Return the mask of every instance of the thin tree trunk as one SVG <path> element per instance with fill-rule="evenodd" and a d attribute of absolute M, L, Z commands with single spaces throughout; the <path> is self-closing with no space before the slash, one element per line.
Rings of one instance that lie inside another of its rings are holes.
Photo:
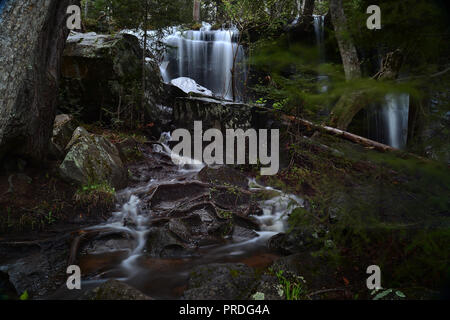
<path fill-rule="evenodd" d="M 148 17 L 149 5 L 148 0 L 145 0 L 145 7 L 144 28 L 144 41 L 142 59 L 142 94 L 141 119 L 143 122 L 144 118 L 145 107 L 146 85 L 146 75 L 145 71 L 146 63 L 147 41 L 148 35 L 147 27 L 148 21 Z"/>
<path fill-rule="evenodd" d="M 344 68 L 346 79 L 349 80 L 361 77 L 361 72 L 360 63 L 357 52 L 356 48 L 352 39 L 347 25 L 347 21 L 344 10 L 342 0 L 330 0 L 330 10 L 334 27 L 335 32 Z"/>
<path fill-rule="evenodd" d="M 200 20 L 200 0 L 194 0 L 193 11 L 193 19 L 195 22 L 199 22 Z"/>
<path fill-rule="evenodd" d="M 90 0 L 85 0 L 85 3 L 84 12 L 85 10 L 84 15 L 86 19 L 88 17 L 89 1 Z"/>

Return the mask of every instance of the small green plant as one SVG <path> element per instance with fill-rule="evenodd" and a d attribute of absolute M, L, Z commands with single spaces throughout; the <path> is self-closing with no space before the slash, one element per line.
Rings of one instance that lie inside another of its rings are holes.
<path fill-rule="evenodd" d="M 107 183 L 98 183 L 96 184 L 91 184 L 83 186 L 76 191 L 74 198 L 75 202 L 81 207 L 86 208 L 90 212 L 96 209 L 107 211 L 113 209 L 115 202 L 115 189 Z"/>
<path fill-rule="evenodd" d="M 376 289 L 371 292 L 372 297 L 374 295 L 373 300 L 379 300 L 384 298 L 392 300 L 395 299 L 395 300 L 404 299 L 406 298 L 406 296 L 402 291 L 393 289 L 385 289 L 379 288 L 381 289 Z"/>
<path fill-rule="evenodd" d="M 29 299 L 29 295 L 26 289 L 21 295 L 19 298 L 21 300 L 27 300 Z"/>
<path fill-rule="evenodd" d="M 47 221 L 48 224 L 51 224 L 55 222 L 57 220 L 53 217 L 52 212 L 53 211 L 49 211 L 46 217 L 45 217 Z"/>
<path fill-rule="evenodd" d="M 265 105 L 267 102 L 268 101 L 263 98 L 259 98 L 259 99 L 255 101 L 255 103 L 261 105 Z"/>
<path fill-rule="evenodd" d="M 284 99 L 281 101 L 276 102 L 272 105 L 273 109 L 277 110 L 281 110 L 284 109 L 285 105 L 288 103 L 288 99 Z"/>
<path fill-rule="evenodd" d="M 306 287 L 306 282 L 304 277 L 295 275 L 289 272 L 284 272 L 284 270 L 280 270 L 276 272 L 276 276 L 281 286 L 280 291 L 282 290 L 287 300 L 300 300 L 305 297 Z"/>

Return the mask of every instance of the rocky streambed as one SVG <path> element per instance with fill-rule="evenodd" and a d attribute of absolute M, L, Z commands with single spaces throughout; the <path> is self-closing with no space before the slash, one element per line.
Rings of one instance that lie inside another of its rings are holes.
<path fill-rule="evenodd" d="M 130 186 L 117 192 L 117 206 L 104 223 L 59 234 L 30 243 L 3 243 L 6 255 L 2 259 L 2 270 L 8 273 L 17 291 L 29 291 L 35 298 L 54 299 L 75 299 L 106 298 L 117 299 L 147 297 L 155 299 L 246 299 L 256 292 L 259 282 L 257 272 L 271 265 L 278 255 L 267 247 L 268 239 L 284 231 L 289 214 L 294 208 L 303 206 L 303 200 L 293 195 L 288 195 L 269 187 L 263 187 L 237 169 L 230 166 L 207 167 L 190 159 L 182 159 L 177 166 L 172 161 L 169 147 L 161 143 L 150 146 L 141 146 L 144 159 L 128 167 Z M 74 264 L 80 266 L 82 274 L 82 290 L 67 290 L 65 268 Z M 122 292 L 117 296 L 110 296 L 117 291 Z"/>

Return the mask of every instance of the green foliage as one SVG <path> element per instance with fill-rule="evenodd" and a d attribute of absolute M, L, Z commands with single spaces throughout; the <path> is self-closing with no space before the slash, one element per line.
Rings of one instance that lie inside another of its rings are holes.
<path fill-rule="evenodd" d="M 21 295 L 19 298 L 21 300 L 27 300 L 29 299 L 29 295 L 27 290 L 25 290 Z"/>
<path fill-rule="evenodd" d="M 406 298 L 406 296 L 402 291 L 393 289 L 381 289 L 377 290 L 373 290 L 370 295 L 374 296 L 372 300 L 388 299 L 395 300 L 393 299 L 398 300 Z"/>
<path fill-rule="evenodd" d="M 256 27 L 261 31 L 266 31 L 266 37 L 275 32 L 280 30 L 280 27 L 285 25 L 295 18 L 297 11 L 297 2 L 293 0 L 263 0 L 259 1 L 249 0 L 241 0 L 237 1 L 231 0 L 222 0 L 225 13 L 231 23 L 237 26 L 242 31 L 247 31 L 246 29 L 250 27 Z"/>
<path fill-rule="evenodd" d="M 445 7 L 439 5 L 439 1 L 419 0 L 405 0 L 399 1 L 383 0 L 376 3 L 381 8 L 382 16 L 382 30 L 378 31 L 369 30 L 360 26 L 365 26 L 367 17 L 366 8 L 374 2 L 367 0 L 359 0 L 355 1 L 344 1 L 345 8 L 352 37 L 356 42 L 357 47 L 364 52 L 373 52 L 374 48 L 378 48 L 386 52 L 401 49 L 405 54 L 404 66 L 412 73 L 423 73 L 432 72 L 440 62 L 448 63 L 447 58 L 450 43 L 444 39 L 448 37 L 449 27 L 445 13 Z M 365 57 L 364 63 L 369 62 L 370 57 Z"/>
<path fill-rule="evenodd" d="M 311 119 L 322 120 L 318 115 L 319 111 L 326 109 L 330 111 L 335 103 L 340 97 L 363 90 L 367 99 L 374 102 L 381 99 L 388 93 L 409 93 L 412 99 L 419 99 L 423 96 L 418 88 L 419 83 L 413 81 L 397 83 L 385 81 L 377 81 L 371 78 L 365 78 L 346 81 L 341 65 L 330 63 L 319 63 L 317 48 L 299 44 L 288 44 L 287 39 L 281 38 L 276 41 L 267 41 L 258 47 L 251 58 L 250 63 L 270 76 L 271 81 L 270 85 L 262 83 L 253 88 L 262 100 L 270 100 L 275 109 L 280 109 L 288 113 L 299 113 L 303 116 Z M 323 83 L 318 80 L 318 75 L 327 76 L 327 93 L 321 90 Z"/>
<path fill-rule="evenodd" d="M 306 298 L 306 281 L 302 276 L 298 276 L 293 274 L 289 272 L 285 272 L 284 270 L 278 270 L 275 274 L 282 288 L 284 294 L 287 300 L 300 300 Z"/>
<path fill-rule="evenodd" d="M 182 23 L 186 23 L 192 21 L 192 2 L 181 0 L 94 0 L 88 1 L 84 0 L 82 4 L 83 8 L 87 1 L 89 8 L 87 17 L 88 21 L 96 20 L 99 24 L 105 22 L 109 31 L 119 30 L 125 28 L 131 29 L 156 30 Z"/>
<path fill-rule="evenodd" d="M 115 189 L 107 183 L 94 183 L 92 184 L 86 185 L 79 188 L 76 192 L 74 196 L 75 203 L 80 207 L 85 208 L 87 211 L 89 213 L 97 211 L 106 211 L 110 210 L 114 207 L 115 203 Z"/>

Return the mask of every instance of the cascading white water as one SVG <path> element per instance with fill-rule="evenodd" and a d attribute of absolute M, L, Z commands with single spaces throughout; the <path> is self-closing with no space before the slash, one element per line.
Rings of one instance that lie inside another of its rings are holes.
<path fill-rule="evenodd" d="M 408 125 L 410 96 L 406 93 L 391 93 L 386 95 L 381 103 L 372 105 L 368 110 L 368 136 L 369 138 L 382 143 L 387 144 L 395 148 L 403 149 L 407 146 Z"/>
<path fill-rule="evenodd" d="M 202 28 L 198 31 L 191 30 L 187 31 L 180 31 L 175 28 L 171 34 L 164 39 L 168 47 L 161 70 L 164 80 L 168 82 L 173 79 L 181 77 L 187 77 L 193 79 L 199 84 L 212 91 L 215 95 L 229 100 L 233 100 L 232 79 L 232 74 L 233 66 L 235 69 L 235 100 L 239 101 L 243 99 L 243 85 L 246 70 L 245 63 L 245 56 L 243 47 L 237 44 L 238 31 L 234 29 L 211 30 L 210 25 L 204 24 Z"/>
<path fill-rule="evenodd" d="M 401 149 L 405 147 L 407 142 L 408 125 L 409 107 L 409 94 L 401 93 L 403 94 L 390 94 L 386 95 L 384 104 L 382 108 L 383 120 L 383 124 L 386 135 L 386 143 L 393 147 Z"/>
<path fill-rule="evenodd" d="M 255 179 L 251 179 L 249 185 L 251 191 L 266 190 L 276 193 L 278 195 L 270 199 L 264 201 L 260 201 L 259 204 L 263 211 L 263 215 L 254 217 L 260 222 L 262 232 L 263 231 L 267 231 L 272 232 L 272 235 L 285 231 L 287 224 L 287 219 L 294 209 L 300 207 L 304 207 L 304 200 L 293 194 L 286 194 L 271 187 L 265 187 L 258 184 Z"/>
<path fill-rule="evenodd" d="M 319 51 L 319 56 L 320 62 L 324 62 L 325 61 L 325 57 L 324 42 L 325 32 L 324 25 L 325 17 L 321 15 L 313 15 L 314 21 L 314 27 L 316 39 L 316 43 L 318 47 Z"/>
<path fill-rule="evenodd" d="M 314 27 L 317 47 L 318 51 L 319 63 L 325 63 L 326 59 L 325 50 L 325 16 L 319 15 L 313 15 L 314 21 Z M 328 76 L 319 74 L 318 79 L 320 84 L 319 88 L 320 92 L 327 92 L 328 90 L 327 79 L 328 81 Z"/>

